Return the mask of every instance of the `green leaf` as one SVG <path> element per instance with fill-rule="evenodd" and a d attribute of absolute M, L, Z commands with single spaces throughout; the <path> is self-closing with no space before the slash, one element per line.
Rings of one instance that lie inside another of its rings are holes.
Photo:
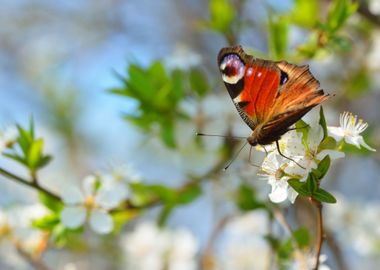
<path fill-rule="evenodd" d="M 24 158 L 15 153 L 3 153 L 3 156 L 7 157 L 16 161 L 26 166 L 27 166 L 27 163 Z"/>
<path fill-rule="evenodd" d="M 167 220 L 170 216 L 175 207 L 174 206 L 170 204 L 166 204 L 162 209 L 159 215 L 158 219 L 158 223 L 160 226 L 164 226 L 166 224 Z"/>
<path fill-rule="evenodd" d="M 278 252 L 277 254 L 280 260 L 284 260 L 288 261 L 290 258 L 292 254 L 294 249 L 292 243 L 291 239 L 288 239 L 288 240 L 282 243 L 281 244 L 278 250 Z"/>
<path fill-rule="evenodd" d="M 113 230 L 114 233 L 118 233 L 123 229 L 124 225 L 137 216 L 140 212 L 138 211 L 128 210 L 130 211 L 120 211 L 113 213 L 112 212 L 112 217 L 114 225 Z"/>
<path fill-rule="evenodd" d="M 169 78 L 163 65 L 160 61 L 154 61 L 150 66 L 147 71 L 148 73 L 148 75 L 152 81 L 152 84 L 155 85 L 164 85 L 168 82 Z"/>
<path fill-rule="evenodd" d="M 330 6 L 326 25 L 328 29 L 331 33 L 334 33 L 341 28 L 348 18 L 353 14 L 354 14 L 358 7 L 358 3 L 353 3 L 349 0 L 333 0 Z"/>
<path fill-rule="evenodd" d="M 269 17 L 268 30 L 269 34 L 268 39 L 270 50 L 273 56 L 276 60 L 280 60 L 286 58 L 286 54 L 288 49 L 288 35 L 289 23 L 287 18 L 282 16 L 276 16 L 270 15 Z"/>
<path fill-rule="evenodd" d="M 38 168 L 41 168 L 47 165 L 52 160 L 52 156 L 48 155 L 44 155 L 46 156 L 41 157 L 38 164 L 37 165 Z"/>
<path fill-rule="evenodd" d="M 29 123 L 29 132 L 31 136 L 32 140 L 33 139 L 35 138 L 35 134 L 34 129 L 35 131 L 34 127 L 34 123 L 33 116 L 30 116 Z"/>
<path fill-rule="evenodd" d="M 180 70 L 174 70 L 169 74 L 165 69 L 161 62 L 155 61 L 148 68 L 143 68 L 135 64 L 131 64 L 128 68 L 127 78 L 122 80 L 124 84 L 124 88 L 118 88 L 111 90 L 112 93 L 135 99 L 139 107 L 132 112 L 128 113 L 125 117 L 128 121 L 142 129 L 146 134 L 158 135 L 168 148 L 176 148 L 175 140 L 174 127 L 177 120 L 187 117 L 180 110 L 178 105 L 185 96 L 185 73 Z M 158 125 L 158 132 L 155 131 Z"/>
<path fill-rule="evenodd" d="M 60 219 L 58 214 L 54 213 L 51 213 L 41 218 L 33 220 L 32 223 L 32 225 L 33 227 L 41 230 L 52 231 L 56 225 L 57 226 L 60 222 Z"/>
<path fill-rule="evenodd" d="M 305 122 L 301 119 L 297 121 L 295 126 L 298 133 L 301 132 L 302 134 L 302 141 L 305 146 L 307 143 L 308 134 L 310 129 L 310 126 Z"/>
<path fill-rule="evenodd" d="M 319 173 L 318 179 L 322 179 L 326 174 L 327 173 L 331 163 L 331 159 L 330 159 L 329 155 L 326 155 L 318 164 L 317 171 L 318 169 Z"/>
<path fill-rule="evenodd" d="M 235 9 L 229 0 L 210 0 L 209 4 L 210 20 L 209 24 L 211 28 L 212 29 L 218 32 L 225 33 L 229 32 L 230 30 L 231 25 L 235 18 L 236 14 Z"/>
<path fill-rule="evenodd" d="M 318 190 L 313 193 L 312 197 L 317 200 L 321 202 L 331 203 L 335 203 L 337 202 L 335 197 L 331 194 L 325 190 L 324 190 L 320 188 Z"/>
<path fill-rule="evenodd" d="M 306 181 L 306 185 L 307 189 L 308 190 L 310 194 L 312 194 L 316 191 L 318 187 L 316 178 L 314 174 L 313 173 L 309 173 L 308 177 Z"/>
<path fill-rule="evenodd" d="M 196 199 L 202 194 L 202 190 L 200 186 L 198 185 L 194 185 L 186 187 L 186 189 L 182 191 L 178 194 L 178 203 L 181 204 L 188 204 L 192 202 Z"/>
<path fill-rule="evenodd" d="M 67 242 L 67 229 L 63 224 L 59 224 L 55 226 L 52 231 L 52 239 L 55 244 L 59 247 L 63 247 Z"/>
<path fill-rule="evenodd" d="M 371 77 L 369 71 L 364 67 L 363 67 L 358 70 L 350 73 L 349 79 L 346 84 L 344 88 L 345 89 L 347 93 L 349 98 L 354 99 L 364 95 L 365 94 L 370 90 L 371 84 Z"/>
<path fill-rule="evenodd" d="M 27 157 L 28 164 L 29 168 L 34 169 L 36 169 L 39 162 L 42 154 L 43 145 L 43 141 L 42 139 L 38 139 L 34 141 L 33 141 L 30 147 Z"/>
<path fill-rule="evenodd" d="M 336 143 L 335 139 L 329 136 L 327 137 L 321 141 L 321 142 L 318 147 L 318 152 L 320 152 L 325 149 L 336 149 Z"/>
<path fill-rule="evenodd" d="M 146 186 L 149 193 L 150 191 L 152 195 L 157 197 L 167 203 L 171 203 L 175 202 L 177 197 L 176 190 L 175 190 L 164 185 L 149 185 L 151 186 Z"/>
<path fill-rule="evenodd" d="M 193 69 L 190 70 L 189 77 L 190 84 L 192 89 L 201 97 L 205 95 L 208 91 L 209 90 L 209 86 L 207 80 L 207 78 L 201 70 L 193 68 Z"/>
<path fill-rule="evenodd" d="M 29 132 L 18 125 L 16 125 L 18 130 L 19 134 L 17 141 L 17 142 L 21 149 L 25 157 L 27 155 L 31 144 L 33 142 L 33 138 Z"/>
<path fill-rule="evenodd" d="M 319 17 L 320 12 L 319 1 L 315 0 L 295 0 L 294 2 L 294 6 L 290 15 L 290 20 L 297 25 L 301 27 L 305 27 L 310 28 L 314 27 L 317 24 Z"/>
<path fill-rule="evenodd" d="M 141 101 L 145 102 L 150 103 L 153 95 L 156 94 L 157 88 L 153 85 L 152 80 L 144 70 L 140 67 L 134 64 L 131 64 L 128 69 L 129 78 L 127 82 L 126 92 L 129 93 L 133 97 L 138 97 Z"/>
<path fill-rule="evenodd" d="M 236 203 L 239 208 L 244 211 L 249 211 L 264 207 L 264 205 L 257 200 L 256 194 L 254 188 L 246 184 L 242 184 L 237 191 L 236 198 Z"/>
<path fill-rule="evenodd" d="M 161 137 L 164 143 L 170 148 L 175 148 L 176 146 L 175 136 L 174 131 L 175 133 L 173 123 L 169 122 L 167 122 L 167 124 L 161 126 Z"/>
<path fill-rule="evenodd" d="M 328 133 L 326 121 L 323 110 L 323 108 L 324 107 L 320 106 L 320 112 L 319 125 L 322 127 L 323 131 L 323 139 L 327 138 L 328 137 Z"/>
<path fill-rule="evenodd" d="M 297 243 L 300 249 L 305 248 L 309 246 L 310 242 L 310 235 L 308 230 L 306 230 L 308 229 L 303 227 L 298 229 L 293 232 L 293 236 Z"/>
<path fill-rule="evenodd" d="M 345 36 L 341 36 L 336 34 L 333 35 L 329 37 L 329 42 L 328 47 L 332 50 L 345 52 L 349 52 L 352 48 L 352 40 L 349 38 Z"/>
<path fill-rule="evenodd" d="M 51 196 L 50 195 L 43 192 L 39 192 L 38 195 L 39 201 L 45 206 L 49 209 L 56 213 L 60 212 L 63 208 L 63 206 L 64 206 L 62 202 L 56 198 Z"/>
<path fill-rule="evenodd" d="M 308 189 L 306 184 L 300 181 L 299 179 L 293 178 L 288 180 L 288 184 L 298 193 L 303 196 L 304 196 L 308 197 L 312 195 L 311 194 L 310 190 Z"/>

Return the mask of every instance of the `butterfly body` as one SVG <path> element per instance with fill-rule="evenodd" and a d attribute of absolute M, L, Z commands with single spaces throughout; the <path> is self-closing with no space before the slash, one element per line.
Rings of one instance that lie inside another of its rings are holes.
<path fill-rule="evenodd" d="M 253 146 L 258 145 L 267 145 L 279 140 L 283 134 L 289 131 L 289 127 L 303 117 L 306 113 L 329 97 L 323 90 L 319 89 L 319 83 L 310 72 L 308 66 L 297 66 L 284 61 L 277 62 L 268 60 L 259 59 L 245 53 L 241 46 L 222 48 L 218 56 L 218 63 L 225 85 L 238 112 L 247 125 L 252 129 L 252 133 L 247 139 L 249 144 Z"/>

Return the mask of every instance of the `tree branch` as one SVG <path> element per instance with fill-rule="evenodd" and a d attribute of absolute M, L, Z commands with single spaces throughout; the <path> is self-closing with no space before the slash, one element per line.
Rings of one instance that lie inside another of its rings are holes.
<path fill-rule="evenodd" d="M 323 222 L 322 211 L 322 203 L 318 201 L 311 199 L 313 204 L 316 206 L 317 210 L 317 234 L 316 253 L 316 261 L 315 265 L 314 270 L 318 270 L 319 268 L 320 260 L 319 260 L 321 252 L 321 250 L 324 238 Z"/>
<path fill-rule="evenodd" d="M 369 10 L 368 5 L 364 2 L 366 1 L 359 0 L 361 1 L 358 1 L 359 6 L 358 7 L 358 13 L 369 21 L 377 26 L 380 26 L 380 16 L 378 16 L 374 14 Z"/>
<path fill-rule="evenodd" d="M 32 188 L 42 192 L 56 199 L 61 201 L 62 200 L 61 197 L 54 193 L 46 189 L 38 184 L 38 181 L 29 181 L 10 172 L 2 168 L 0 168 L 0 175 L 2 175 L 6 178 L 10 180 L 12 180 L 23 185 L 28 186 Z"/>

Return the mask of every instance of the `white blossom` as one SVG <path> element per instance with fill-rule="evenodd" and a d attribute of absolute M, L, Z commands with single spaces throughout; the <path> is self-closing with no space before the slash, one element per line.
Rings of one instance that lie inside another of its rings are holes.
<path fill-rule="evenodd" d="M 326 149 L 322 150 L 318 149 L 320 144 L 323 139 L 323 129 L 319 124 L 315 123 L 310 126 L 310 128 L 305 145 L 303 144 L 301 139 L 296 137 L 293 142 L 288 142 L 289 145 L 293 145 L 297 152 L 297 156 L 296 160 L 298 164 L 291 163 L 285 168 L 285 172 L 289 174 L 299 176 L 303 180 L 305 180 L 309 172 L 313 169 L 317 168 L 318 162 L 324 158 L 329 155 L 332 160 L 344 157 L 344 153 L 334 150 Z"/>
<path fill-rule="evenodd" d="M 349 112 L 345 112 L 340 115 L 340 127 L 328 127 L 329 135 L 333 137 L 337 141 L 344 139 L 346 143 L 354 145 L 359 148 L 364 147 L 371 151 L 377 151 L 366 144 L 363 138 L 360 134 L 368 127 L 368 124 L 361 119 L 358 120 L 356 115 Z"/>
<path fill-rule="evenodd" d="M 149 222 L 143 222 L 134 231 L 127 234 L 122 243 L 126 254 L 126 259 L 127 269 L 152 270 L 162 270 L 166 269 L 173 270 L 195 270 L 197 266 L 195 259 L 196 254 L 198 249 L 198 245 L 193 235 L 188 231 L 184 229 L 171 230 L 159 228 L 157 225 Z"/>
<path fill-rule="evenodd" d="M 270 248 L 264 237 L 269 233 L 268 228 L 269 221 L 267 212 L 263 210 L 256 210 L 234 218 L 226 225 L 223 236 L 220 237 L 220 243 L 219 247 L 216 251 L 217 256 L 215 262 L 217 267 L 213 268 L 214 269 L 226 270 L 235 269 L 266 269 L 270 260 Z"/>
<path fill-rule="evenodd" d="M 296 191 L 288 185 L 288 181 L 289 177 L 285 175 L 284 167 L 283 166 L 282 157 L 277 155 L 275 151 L 273 151 L 266 156 L 261 167 L 261 172 L 258 173 L 263 179 L 267 180 L 269 185 L 271 185 L 272 189 L 269 195 L 270 200 L 275 203 L 279 203 L 285 201 L 287 198 L 293 203 L 297 195 Z"/>
<path fill-rule="evenodd" d="M 105 234 L 111 232 L 113 228 L 113 222 L 112 218 L 108 212 L 111 209 L 117 207 L 126 196 L 127 194 L 122 190 L 121 190 L 119 185 L 111 185 L 108 179 L 105 183 L 99 182 L 95 176 L 88 176 L 83 181 L 83 186 L 82 190 L 77 187 L 70 186 L 64 190 L 62 196 L 65 206 L 61 213 L 61 221 L 66 227 L 74 229 L 83 225 L 88 217 L 90 226 L 94 231 L 100 234 Z M 100 187 L 96 187 L 99 183 Z"/>
<path fill-rule="evenodd" d="M 45 249 L 47 244 L 48 238 L 46 233 L 42 231 L 33 228 L 32 225 L 33 220 L 41 218 L 50 212 L 41 204 L 32 204 L 34 205 L 21 206 L 17 206 L 4 210 L 0 210 L 0 237 L 5 236 L 13 243 L 17 243 L 23 251 L 34 256 L 39 256 Z"/>

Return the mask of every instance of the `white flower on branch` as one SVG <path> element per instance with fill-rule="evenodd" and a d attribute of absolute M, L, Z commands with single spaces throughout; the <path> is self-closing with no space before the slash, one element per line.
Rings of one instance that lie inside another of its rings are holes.
<path fill-rule="evenodd" d="M 32 228 L 32 224 L 33 220 L 40 218 L 49 213 L 48 209 L 39 204 L 32 204 L 34 205 L 12 207 L 5 210 L 0 210 L 0 239 L 4 238 L 9 240 L 19 248 L 25 252 L 35 257 L 39 257 L 46 249 L 48 241 L 48 236 L 46 232 Z"/>
<path fill-rule="evenodd" d="M 284 167 L 283 158 L 277 155 L 275 151 L 268 154 L 264 160 L 261 167 L 261 172 L 257 173 L 264 179 L 267 180 L 269 185 L 271 185 L 272 189 L 269 195 L 270 200 L 275 203 L 279 203 L 284 201 L 288 198 L 293 203 L 297 195 L 296 191 L 288 185 L 288 179 L 290 178 L 285 175 Z"/>
<path fill-rule="evenodd" d="M 106 180 L 103 184 L 99 179 L 94 176 L 88 176 L 83 181 L 83 188 L 82 190 L 77 187 L 70 186 L 64 190 L 62 196 L 65 206 L 61 213 L 61 221 L 66 227 L 74 229 L 83 225 L 88 217 L 91 229 L 100 234 L 110 233 L 113 228 L 113 222 L 112 218 L 108 212 L 109 210 L 118 206 L 122 200 L 126 198 L 127 194 L 126 190 L 120 188 L 119 184 L 112 185 L 110 180 Z"/>
<path fill-rule="evenodd" d="M 285 168 L 285 172 L 289 174 L 301 177 L 301 179 L 305 180 L 309 172 L 313 169 L 317 168 L 318 162 L 328 155 L 329 155 L 332 160 L 344 157 L 344 153 L 335 150 L 325 149 L 320 151 L 319 146 L 323 139 L 323 130 L 321 126 L 317 123 L 310 126 L 310 131 L 309 131 L 305 145 L 302 143 L 302 139 L 299 137 L 290 137 L 295 139 L 289 142 L 288 140 L 288 145 L 292 145 L 297 151 L 293 154 L 297 155 L 296 159 L 299 165 L 293 163 L 289 163 L 290 165 Z M 291 149 L 288 153 L 292 153 Z M 299 167 L 300 164 L 304 168 Z"/>
<path fill-rule="evenodd" d="M 358 120 L 356 115 L 349 112 L 345 112 L 340 115 L 340 127 L 328 127 L 329 135 L 333 137 L 337 141 L 344 139 L 346 143 L 354 145 L 359 148 L 362 146 L 371 151 L 377 151 L 375 149 L 366 144 L 363 138 L 360 134 L 368 128 L 368 124 L 361 119 Z"/>
<path fill-rule="evenodd" d="M 127 269 L 154 270 L 161 270 L 165 269 L 172 270 L 195 270 L 197 266 L 195 259 L 196 254 L 198 249 L 198 245 L 193 235 L 188 231 L 184 229 L 171 230 L 163 229 L 152 223 L 146 222 L 141 224 L 132 232 L 127 235 L 122 243 L 127 255 L 126 257 Z"/>

